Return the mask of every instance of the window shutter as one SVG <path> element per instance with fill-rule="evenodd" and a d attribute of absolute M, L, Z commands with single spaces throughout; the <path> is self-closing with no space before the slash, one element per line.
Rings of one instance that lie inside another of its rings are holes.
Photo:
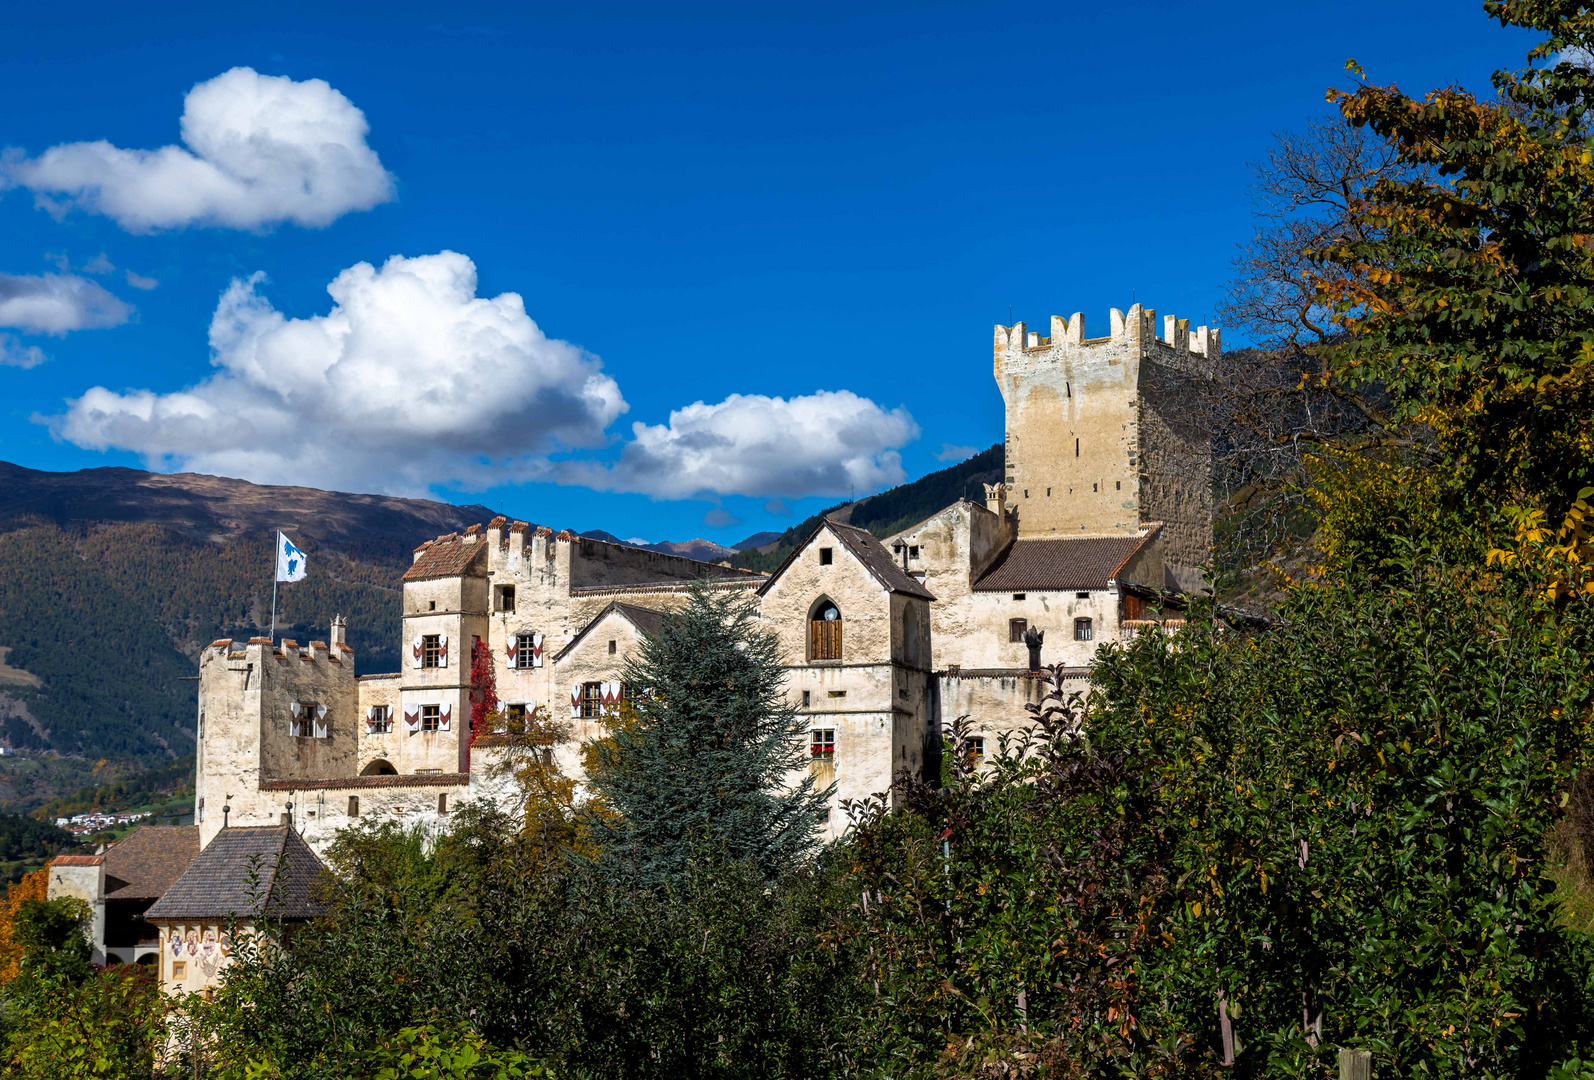
<path fill-rule="evenodd" d="M 507 666 L 511 669 L 517 668 L 518 639 L 518 635 L 509 635 L 507 639 L 506 650 Z"/>
<path fill-rule="evenodd" d="M 533 633 L 532 638 L 533 657 L 532 664 L 533 668 L 539 668 L 543 666 L 543 635 L 539 633 Z"/>
<path fill-rule="evenodd" d="M 423 644 L 421 635 L 417 635 L 413 638 L 412 647 L 412 667 L 418 669 L 422 667 Z"/>
<path fill-rule="evenodd" d="M 444 731 L 450 731 L 451 715 L 451 703 L 444 702 L 440 707 L 439 724 L 439 730 Z"/>
<path fill-rule="evenodd" d="M 313 736 L 317 738 L 329 738 L 329 727 L 325 721 L 327 710 L 326 705 L 322 704 L 316 707 L 316 714 L 313 729 Z"/>
<path fill-rule="evenodd" d="M 301 717 L 303 710 L 301 703 L 295 701 L 290 703 L 290 714 L 293 718 L 297 719 Z"/>
<path fill-rule="evenodd" d="M 407 734 L 412 735 L 417 734 L 420 729 L 420 720 L 419 707 L 414 711 L 406 711 L 403 715 L 403 720 L 406 728 Z"/>
<path fill-rule="evenodd" d="M 579 681 L 572 685 L 571 698 L 571 718 L 576 719 L 581 718 L 581 709 L 582 685 Z"/>
<path fill-rule="evenodd" d="M 438 667 L 448 667 L 448 636 L 445 634 L 440 634 L 438 640 Z"/>

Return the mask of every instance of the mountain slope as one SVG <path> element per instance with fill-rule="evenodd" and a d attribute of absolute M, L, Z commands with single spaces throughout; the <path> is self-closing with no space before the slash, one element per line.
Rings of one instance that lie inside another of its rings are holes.
<path fill-rule="evenodd" d="M 119 467 L 49 474 L 0 462 L 0 743 L 17 748 L 126 763 L 167 761 L 193 750 L 194 663 L 201 648 L 216 637 L 244 638 L 268 632 L 271 615 L 273 529 L 283 527 L 310 556 L 307 579 L 279 589 L 277 632 L 303 641 L 326 637 L 331 614 L 346 615 L 358 672 L 397 670 L 401 577 L 416 543 L 494 516 L 486 507 L 261 485 L 193 474 L 157 475 Z M 81 783 L 80 768 L 62 764 L 31 779 L 29 797 L 49 797 L 52 784 Z"/>

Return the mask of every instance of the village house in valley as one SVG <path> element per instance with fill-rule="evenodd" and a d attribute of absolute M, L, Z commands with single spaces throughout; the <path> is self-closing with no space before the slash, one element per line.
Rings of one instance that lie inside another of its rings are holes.
<path fill-rule="evenodd" d="M 1202 588 L 1212 537 L 1210 433 L 1188 405 L 1219 360 L 1220 333 L 1168 317 L 1158 337 L 1155 313 L 1136 306 L 1112 313 L 1109 335 L 1087 339 L 1082 315 L 1053 319 L 1048 336 L 1019 325 L 995 328 L 994 372 L 1006 404 L 1006 470 L 981 503 L 964 500 L 884 540 L 837 520 L 822 521 L 772 574 L 756 574 L 501 518 L 422 544 L 403 580 L 400 672 L 357 677 L 341 619 L 333 618 L 325 641 L 221 640 L 203 650 L 199 673 L 196 821 L 206 852 L 224 828 L 286 828 L 320 851 L 340 828 L 372 815 L 433 827 L 466 801 L 510 794 L 492 772 L 493 740 L 471 740 L 472 663 L 478 648 L 490 657 L 498 695 L 512 716 L 539 711 L 568 725 L 572 737 L 547 748 L 548 760 L 579 780 L 581 742 L 596 735 L 625 696 L 624 663 L 696 583 L 748 598 L 786 653 L 790 699 L 807 721 L 809 766 L 840 800 L 888 791 L 897 772 L 917 773 L 953 718 L 967 714 L 977 739 L 991 740 L 1026 723 L 1025 703 L 1039 701 L 1047 686 L 1030 667 L 1030 645 L 1040 632 L 1043 663 L 1066 665 L 1083 690 L 1098 645 L 1157 626 L 1161 614 L 1145 598 Z"/>

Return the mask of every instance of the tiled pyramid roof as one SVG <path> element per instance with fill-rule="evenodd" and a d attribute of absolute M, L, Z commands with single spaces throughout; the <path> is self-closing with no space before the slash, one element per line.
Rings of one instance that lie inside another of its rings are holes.
<path fill-rule="evenodd" d="M 285 826 L 223 828 L 202 851 L 185 872 L 143 916 L 150 920 L 246 918 L 264 915 L 289 920 L 304 920 L 320 914 L 324 908 L 324 890 L 330 886 L 330 877 L 318 857 L 292 828 Z"/>

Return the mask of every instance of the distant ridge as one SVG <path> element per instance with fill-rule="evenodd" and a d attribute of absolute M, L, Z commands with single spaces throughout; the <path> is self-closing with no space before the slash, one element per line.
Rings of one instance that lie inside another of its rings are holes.
<path fill-rule="evenodd" d="M 265 535 L 274 528 L 327 545 L 405 557 L 419 541 L 492 519 L 494 512 L 481 504 L 460 506 L 436 501 L 328 491 L 302 487 L 258 485 L 243 480 L 190 473 L 161 474 L 112 466 L 60 473 L 39 471 L 0 461 L 0 530 L 16 520 L 45 519 L 61 524 L 77 521 L 156 523 L 196 539 L 217 540 L 251 534 Z"/>

